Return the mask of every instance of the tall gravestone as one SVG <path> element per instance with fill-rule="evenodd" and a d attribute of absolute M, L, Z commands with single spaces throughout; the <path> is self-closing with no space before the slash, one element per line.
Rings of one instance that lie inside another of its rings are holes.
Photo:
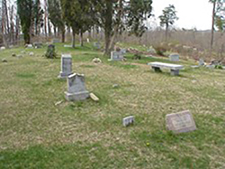
<path fill-rule="evenodd" d="M 85 84 L 85 80 L 84 75 L 74 73 L 69 76 L 68 75 L 67 83 L 68 87 L 68 91 L 66 92 L 65 93 L 66 96 L 65 96 L 68 101 L 79 101 L 87 99 L 90 95 L 88 91 L 86 89 Z"/>
<path fill-rule="evenodd" d="M 59 78 L 66 78 L 70 75 L 72 74 L 72 58 L 70 54 L 62 54 L 61 61 L 61 69 L 60 73 Z"/>

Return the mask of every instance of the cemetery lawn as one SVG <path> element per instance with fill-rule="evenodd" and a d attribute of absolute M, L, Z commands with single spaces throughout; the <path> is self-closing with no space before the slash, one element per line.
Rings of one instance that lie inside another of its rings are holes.
<path fill-rule="evenodd" d="M 75 49 L 65 48 L 59 43 L 56 47 L 58 55 L 58 59 L 51 60 L 41 56 L 46 52 L 46 47 L 41 49 L 29 49 L 17 48 L 0 51 L 0 61 L 4 58 L 9 62 L 0 62 L 0 165 L 0 169 L 29 168 L 79 169 L 84 168 L 99 169 L 103 168 L 154 169 L 183 169 L 187 168 L 204 169 L 225 169 L 225 88 L 225 70 L 201 68 L 194 69 L 189 66 L 197 63 L 190 61 L 182 61 L 177 63 L 185 65 L 185 69 L 180 72 L 180 76 L 171 76 L 168 70 L 158 73 L 153 72 L 146 63 L 153 61 L 168 62 L 166 58 L 156 58 L 144 57 L 140 60 L 132 60 L 132 54 L 127 54 L 127 62 L 108 62 L 102 53 L 87 45 Z M 95 102 L 90 99 L 83 102 L 66 102 L 64 93 L 67 89 L 66 81 L 57 78 L 60 71 L 60 53 L 71 53 L 73 58 L 73 72 L 85 74 L 86 88 L 100 98 L 100 102 Z M 193 115 L 198 130 L 192 132 L 176 135 L 166 130 L 165 123 L 165 118 L 167 114 L 179 112 L 188 109 Z M 131 115 L 135 116 L 135 125 L 127 127 L 122 127 L 122 118 Z M 96 57 L 100 57 L 103 63 L 97 65 L 91 61 Z M 23 55 L 22 58 L 12 57 L 12 53 Z M 34 52 L 34 56 L 29 56 L 29 52 Z"/>

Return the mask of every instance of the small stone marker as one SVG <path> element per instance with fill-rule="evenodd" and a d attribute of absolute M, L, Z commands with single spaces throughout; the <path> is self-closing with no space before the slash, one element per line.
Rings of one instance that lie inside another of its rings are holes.
<path fill-rule="evenodd" d="M 55 38 L 55 39 L 52 40 L 52 43 L 59 43 L 60 41 L 60 40 Z"/>
<path fill-rule="evenodd" d="M 72 48 L 72 45 L 64 45 L 65 48 Z"/>
<path fill-rule="evenodd" d="M 179 54 L 173 53 L 175 54 L 170 54 L 169 57 L 170 61 L 179 61 Z"/>
<path fill-rule="evenodd" d="M 90 43 L 90 41 L 88 37 L 87 39 L 87 43 Z"/>
<path fill-rule="evenodd" d="M 7 48 L 3 46 L 0 48 L 0 50 L 5 50 Z"/>
<path fill-rule="evenodd" d="M 134 124 L 134 116 L 130 116 L 123 118 L 123 126 L 127 127 L 128 126 L 132 124 Z"/>
<path fill-rule="evenodd" d="M 68 91 L 64 93 L 67 95 L 65 96 L 68 101 L 79 101 L 87 99 L 90 95 L 88 91 L 87 91 L 85 86 L 84 75 L 80 74 L 77 74 L 75 73 L 68 76 L 67 83 L 68 87 Z"/>
<path fill-rule="evenodd" d="M 99 99 L 94 93 L 90 93 L 90 98 L 96 102 L 100 101 L 99 100 Z"/>
<path fill-rule="evenodd" d="M 110 61 L 120 61 L 124 59 L 123 54 L 121 51 L 112 51 L 111 53 L 111 57 Z"/>
<path fill-rule="evenodd" d="M 28 44 L 25 46 L 29 49 L 32 49 L 33 48 L 32 44 Z"/>
<path fill-rule="evenodd" d="M 62 78 L 66 78 L 70 75 L 72 74 L 72 58 L 70 54 L 62 54 L 61 61 L 61 68 L 60 75 L 57 77 Z"/>
<path fill-rule="evenodd" d="M 34 54 L 35 53 L 31 52 L 30 51 L 29 56 L 34 56 Z"/>
<path fill-rule="evenodd" d="M 200 66 L 204 66 L 205 64 L 204 60 L 201 58 L 200 60 L 199 58 L 198 65 Z"/>
<path fill-rule="evenodd" d="M 6 62 L 8 61 L 4 58 L 3 57 L 2 62 Z"/>
<path fill-rule="evenodd" d="M 99 49 L 101 48 L 101 44 L 99 42 L 95 42 L 94 44 L 94 48 L 95 46 L 98 50 Z"/>
<path fill-rule="evenodd" d="M 192 115 L 189 111 L 190 110 L 186 110 L 186 111 L 166 115 L 166 126 L 168 130 L 172 130 L 175 134 L 187 132 L 189 132 L 197 129 Z"/>
<path fill-rule="evenodd" d="M 39 42 L 34 42 L 33 45 L 35 48 L 35 49 L 42 48 L 43 44 Z"/>
<path fill-rule="evenodd" d="M 126 54 L 126 49 L 124 47 L 122 50 L 121 48 L 121 53 L 124 54 Z"/>
<path fill-rule="evenodd" d="M 97 63 L 101 63 L 102 62 L 100 58 L 94 58 L 92 61 L 92 62 Z"/>

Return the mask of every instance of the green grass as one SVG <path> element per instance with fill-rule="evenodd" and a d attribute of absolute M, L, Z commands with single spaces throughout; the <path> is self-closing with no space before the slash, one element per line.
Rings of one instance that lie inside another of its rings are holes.
<path fill-rule="evenodd" d="M 110 62 L 102 54 L 86 43 L 85 47 L 65 48 L 59 42 L 56 46 L 57 54 L 66 53 L 71 53 L 73 58 L 73 71 L 85 75 L 86 86 L 89 91 L 95 93 L 100 99 L 99 103 L 89 99 L 83 102 L 67 102 L 63 96 L 67 88 L 66 80 L 58 79 L 60 68 L 60 58 L 52 60 L 42 57 L 46 49 L 30 49 L 16 48 L 0 52 L 0 59 L 6 58 L 9 62 L 0 64 L 0 169 L 29 168 L 94 168 L 98 169 L 103 168 L 126 168 L 179 169 L 188 168 L 204 169 L 225 168 L 225 127 L 224 105 L 225 99 L 224 70 L 213 70 L 205 68 L 193 69 L 189 67 L 195 62 L 182 60 L 177 64 L 183 64 L 186 68 L 180 72 L 180 76 L 171 76 L 168 69 L 159 74 L 151 70 L 147 63 L 154 61 L 166 62 L 170 63 L 166 57 L 144 57 L 140 60 L 132 60 L 133 54 L 127 54 L 127 62 Z M 165 129 L 165 115 L 189 109 L 192 113 L 198 129 L 192 132 L 176 135 Z M 135 125 L 126 128 L 122 126 L 122 118 L 131 115 L 135 115 Z M 96 64 L 91 61 L 97 56 L 102 60 L 102 64 Z M 11 57 L 12 53 L 20 54 L 22 50 L 22 58 Z M 29 56 L 30 51 L 34 52 L 35 56 Z M 118 88 L 113 88 L 113 84 L 118 84 Z"/>

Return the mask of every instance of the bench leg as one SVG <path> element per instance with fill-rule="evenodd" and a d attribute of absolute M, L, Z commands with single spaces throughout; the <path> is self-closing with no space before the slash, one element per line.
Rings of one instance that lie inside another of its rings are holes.
<path fill-rule="evenodd" d="M 179 74 L 179 70 L 172 70 L 171 68 L 171 75 L 178 76 Z"/>
<path fill-rule="evenodd" d="M 158 67 L 152 67 L 152 70 L 153 68 L 155 72 L 162 72 L 160 68 Z"/>

